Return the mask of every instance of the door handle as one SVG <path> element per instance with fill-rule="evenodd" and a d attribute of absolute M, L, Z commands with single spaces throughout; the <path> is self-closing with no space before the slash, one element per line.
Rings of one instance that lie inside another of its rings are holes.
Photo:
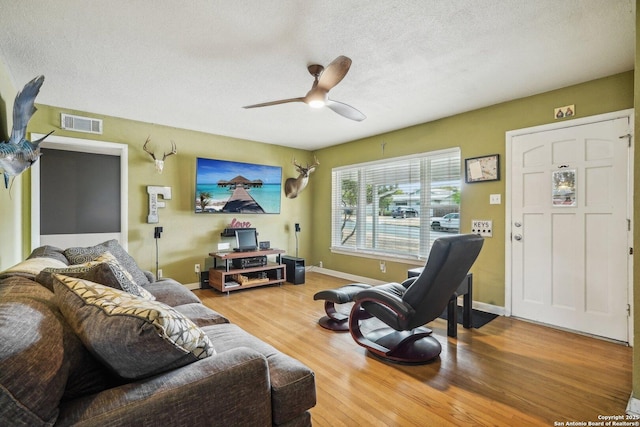
<path fill-rule="evenodd" d="M 522 236 L 523 235 L 518 234 L 514 235 L 514 239 L 518 241 L 521 241 L 522 240 Z"/>

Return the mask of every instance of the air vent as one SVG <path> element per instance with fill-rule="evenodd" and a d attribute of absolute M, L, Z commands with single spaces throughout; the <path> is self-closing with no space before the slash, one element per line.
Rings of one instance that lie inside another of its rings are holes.
<path fill-rule="evenodd" d="M 62 129 L 95 134 L 102 134 L 103 121 L 99 119 L 77 116 L 61 113 L 61 127 Z"/>

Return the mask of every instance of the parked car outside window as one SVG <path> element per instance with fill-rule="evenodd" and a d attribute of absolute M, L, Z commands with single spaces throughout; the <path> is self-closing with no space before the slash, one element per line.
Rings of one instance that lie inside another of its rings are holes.
<path fill-rule="evenodd" d="M 440 217 L 435 217 L 431 218 L 431 229 L 437 231 L 459 231 L 459 213 L 450 213 Z"/>
<path fill-rule="evenodd" d="M 412 208 L 398 208 L 392 211 L 392 217 L 395 218 L 401 218 L 418 217 L 418 211 Z"/>

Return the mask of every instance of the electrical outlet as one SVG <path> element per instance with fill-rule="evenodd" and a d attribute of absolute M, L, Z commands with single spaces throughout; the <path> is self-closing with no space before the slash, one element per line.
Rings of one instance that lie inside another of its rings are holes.
<path fill-rule="evenodd" d="M 319 268 L 323 268 L 323 262 L 321 261 L 319 261 Z"/>
<path fill-rule="evenodd" d="M 385 261 L 380 261 L 380 271 L 384 273 L 386 273 L 386 265 Z"/>
<path fill-rule="evenodd" d="M 195 264 L 194 269 L 195 273 L 198 274 L 201 272 L 201 268 L 200 264 Z"/>
<path fill-rule="evenodd" d="M 157 276 L 158 278 L 162 278 L 163 276 L 163 271 L 162 269 L 158 269 L 157 272 Z"/>

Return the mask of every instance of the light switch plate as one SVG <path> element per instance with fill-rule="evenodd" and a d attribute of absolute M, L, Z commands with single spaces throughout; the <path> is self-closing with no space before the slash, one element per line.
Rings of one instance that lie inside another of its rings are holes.
<path fill-rule="evenodd" d="M 490 204 L 501 204 L 501 194 L 490 194 Z"/>
<path fill-rule="evenodd" d="M 479 235 L 485 237 L 492 237 L 492 220 L 482 220 L 472 219 L 471 233 Z"/>

